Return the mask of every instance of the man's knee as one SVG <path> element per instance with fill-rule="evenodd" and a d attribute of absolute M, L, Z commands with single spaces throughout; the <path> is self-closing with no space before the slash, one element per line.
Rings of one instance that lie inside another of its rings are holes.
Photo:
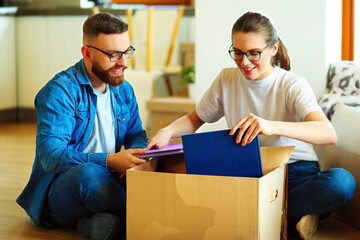
<path fill-rule="evenodd" d="M 344 169 L 340 168 L 333 168 L 326 171 L 329 175 L 331 179 L 331 185 L 334 193 L 338 194 L 339 197 L 344 199 L 345 203 L 347 203 L 353 196 L 355 192 L 356 184 L 355 180 L 351 173 L 348 171 Z"/>
<path fill-rule="evenodd" d="M 113 184 L 113 180 L 111 177 L 111 175 L 107 169 L 99 165 L 92 163 L 84 163 L 86 164 L 82 164 L 78 172 L 78 177 L 79 183 L 82 189 L 83 190 L 88 191 L 94 193 L 98 193 L 102 191 L 104 191 L 109 184 Z"/>
<path fill-rule="evenodd" d="M 79 180 L 83 180 L 83 179 L 87 180 L 97 178 L 97 177 L 101 177 L 104 175 L 108 175 L 109 173 L 107 169 L 102 166 L 99 165 L 94 163 L 85 163 L 78 166 L 78 170 Z"/>

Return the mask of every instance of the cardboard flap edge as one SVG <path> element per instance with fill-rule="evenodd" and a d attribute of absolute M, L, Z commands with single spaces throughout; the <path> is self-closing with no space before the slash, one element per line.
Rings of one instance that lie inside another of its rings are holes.
<path fill-rule="evenodd" d="M 296 146 L 277 146 L 275 147 L 261 147 L 260 149 L 262 161 L 263 173 L 265 175 L 270 172 L 277 168 L 288 161 L 295 147 Z"/>

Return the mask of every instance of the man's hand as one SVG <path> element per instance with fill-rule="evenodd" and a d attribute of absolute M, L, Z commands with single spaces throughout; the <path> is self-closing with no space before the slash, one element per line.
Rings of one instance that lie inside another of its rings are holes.
<path fill-rule="evenodd" d="M 146 161 L 139 158 L 139 154 L 146 151 L 146 149 L 129 149 L 127 150 L 126 150 L 111 154 L 108 155 L 107 164 L 108 169 L 117 171 L 123 175 L 127 174 L 126 173 L 126 170 L 133 167 L 137 165 L 143 164 Z"/>

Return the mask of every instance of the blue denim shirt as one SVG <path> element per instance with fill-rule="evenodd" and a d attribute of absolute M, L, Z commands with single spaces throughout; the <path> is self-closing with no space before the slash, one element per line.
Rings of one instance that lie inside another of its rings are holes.
<path fill-rule="evenodd" d="M 29 182 L 17 200 L 18 204 L 22 206 L 35 224 L 43 226 L 45 221 L 48 191 L 53 181 L 56 177 L 74 166 L 84 163 L 91 162 L 107 167 L 107 153 L 83 153 L 92 132 L 96 109 L 97 99 L 87 74 L 83 59 L 73 66 L 59 73 L 40 90 L 35 99 L 35 104 L 37 116 L 36 154 Z M 115 87 L 109 87 L 114 115 L 114 124 L 116 144 L 115 148 L 116 152 L 120 151 L 121 146 L 124 145 L 126 149 L 139 147 L 146 148 L 147 136 L 141 125 L 137 103 L 132 86 L 125 80 L 122 85 Z"/>

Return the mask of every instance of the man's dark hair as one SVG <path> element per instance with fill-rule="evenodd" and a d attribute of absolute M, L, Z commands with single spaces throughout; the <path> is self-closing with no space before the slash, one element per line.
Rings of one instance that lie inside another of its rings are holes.
<path fill-rule="evenodd" d="M 101 33 L 109 34 L 122 33 L 127 31 L 128 29 L 128 24 L 122 21 L 121 19 L 114 15 L 109 13 L 98 13 L 98 14 L 91 16 L 84 22 L 83 29 L 83 38 L 89 38 L 96 37 Z"/>

